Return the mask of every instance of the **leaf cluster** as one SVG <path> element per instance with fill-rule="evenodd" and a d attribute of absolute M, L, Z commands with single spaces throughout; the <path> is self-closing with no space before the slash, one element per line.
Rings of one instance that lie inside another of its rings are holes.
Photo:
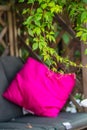
<path fill-rule="evenodd" d="M 26 26 L 28 34 L 29 34 L 29 39 L 33 39 L 30 41 L 30 40 L 28 41 L 33 43 L 31 43 L 32 48 L 34 51 L 38 51 L 39 55 L 42 55 L 40 56 L 44 58 L 43 59 L 48 66 L 49 64 L 49 68 L 52 65 L 56 65 L 56 62 L 53 61 L 53 59 L 55 51 L 54 49 L 50 47 L 50 44 L 53 43 L 55 44 L 55 32 L 53 22 L 54 15 L 55 13 L 59 13 L 62 12 L 62 6 L 58 5 L 56 1 L 57 0 L 27 0 L 27 4 L 29 7 L 23 10 L 23 13 L 22 13 L 25 17 L 24 23 L 22 23 Z M 19 0 L 19 2 L 24 2 L 24 0 Z"/>
<path fill-rule="evenodd" d="M 81 40 L 84 41 L 85 44 L 87 40 L 87 26 L 86 28 L 87 20 L 87 1 L 85 0 L 81 0 L 79 1 L 73 1 L 69 2 L 71 3 L 68 7 L 67 9 L 69 13 L 69 15 L 71 19 L 74 23 L 75 25 L 76 35 L 78 38 L 79 36 Z"/>
<path fill-rule="evenodd" d="M 57 64 L 58 62 L 66 64 L 67 66 L 71 65 L 72 66 L 82 67 L 82 65 L 77 66 L 76 63 L 70 61 L 66 58 L 63 58 L 58 55 L 55 49 L 51 47 L 52 42 L 54 45 L 55 43 L 55 32 L 54 21 L 53 21 L 55 12 L 56 14 L 61 13 L 65 10 L 67 10 L 68 13 L 70 18 L 74 25 L 75 26 L 76 36 L 81 38 L 81 40 L 86 41 L 87 41 L 87 28 L 86 30 L 85 25 L 87 22 L 87 4 L 86 0 L 48 0 L 28 0 L 25 2 L 25 0 L 19 0 L 19 2 L 24 2 L 28 5 L 28 7 L 23 9 L 22 15 L 24 15 L 25 21 L 24 19 L 24 23 L 23 23 L 27 30 L 29 37 L 28 41 L 30 42 L 27 44 L 31 44 L 33 50 L 37 52 L 47 65 L 53 69 L 55 71 L 56 71 L 58 66 Z M 62 36 L 66 43 L 69 41 L 69 40 L 66 34 Z"/>

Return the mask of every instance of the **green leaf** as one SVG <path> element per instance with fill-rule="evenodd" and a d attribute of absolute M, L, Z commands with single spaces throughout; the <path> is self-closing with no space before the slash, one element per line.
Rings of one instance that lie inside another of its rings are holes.
<path fill-rule="evenodd" d="M 39 48 L 41 51 L 44 45 L 43 44 L 43 43 L 44 42 L 39 42 Z"/>
<path fill-rule="evenodd" d="M 76 37 L 81 37 L 83 33 L 83 31 L 79 31 L 78 33 L 77 31 Z"/>
<path fill-rule="evenodd" d="M 38 43 L 33 43 L 32 48 L 34 50 L 38 49 Z"/>
<path fill-rule="evenodd" d="M 63 62 L 63 58 L 59 57 L 59 62 L 62 63 Z"/>
<path fill-rule="evenodd" d="M 51 62 L 51 60 L 49 55 L 48 54 L 47 60 L 45 62 L 50 68 Z"/>
<path fill-rule="evenodd" d="M 19 0 L 19 2 L 24 2 L 24 0 Z"/>
<path fill-rule="evenodd" d="M 36 20 L 34 21 L 35 23 L 35 25 L 40 26 L 41 25 L 40 21 Z"/>
<path fill-rule="evenodd" d="M 87 4 L 87 0 L 82 0 L 83 2 Z"/>
<path fill-rule="evenodd" d="M 24 9 L 22 13 L 23 14 L 25 14 L 29 12 L 29 7 L 28 9 Z"/>
<path fill-rule="evenodd" d="M 39 2 L 40 5 L 43 1 L 44 0 L 42 0 L 37 1 Z"/>
<path fill-rule="evenodd" d="M 48 3 L 48 6 L 51 7 L 55 7 L 55 2 L 52 1 Z"/>
<path fill-rule="evenodd" d="M 38 42 L 39 42 L 39 40 L 36 36 L 33 40 L 35 43 Z"/>
<path fill-rule="evenodd" d="M 81 37 L 81 40 L 85 41 L 86 43 L 87 39 L 87 33 L 83 33 Z"/>
<path fill-rule="evenodd" d="M 87 55 L 87 50 L 86 48 L 84 54 Z"/>
<path fill-rule="evenodd" d="M 34 35 L 32 29 L 28 28 L 28 31 L 29 35 L 33 37 Z"/>
<path fill-rule="evenodd" d="M 47 7 L 47 3 L 43 3 L 45 4 L 41 4 L 41 8 L 44 9 Z"/>
<path fill-rule="evenodd" d="M 38 13 L 34 15 L 34 20 L 36 21 L 37 19 L 37 21 L 41 20 L 42 16 L 42 14 L 40 13 Z"/>
<path fill-rule="evenodd" d="M 44 46 L 45 48 L 47 44 L 44 39 L 40 38 L 39 45 L 40 50 L 43 50 Z"/>
<path fill-rule="evenodd" d="M 68 44 L 70 39 L 70 36 L 66 33 L 65 32 L 62 36 L 63 39 L 65 44 Z"/>
<path fill-rule="evenodd" d="M 83 24 L 86 20 L 87 22 L 87 11 L 86 11 L 82 13 L 81 16 L 81 22 L 83 22 Z"/>
<path fill-rule="evenodd" d="M 26 20 L 26 22 L 25 20 L 23 24 L 26 25 L 30 25 L 33 19 L 33 16 L 29 16 Z"/>
<path fill-rule="evenodd" d="M 55 50 L 53 48 L 49 48 L 49 53 L 53 56 L 55 54 Z"/>
<path fill-rule="evenodd" d="M 37 8 L 37 13 L 41 13 L 39 14 L 43 13 L 43 10 L 41 8 Z"/>
<path fill-rule="evenodd" d="M 41 31 L 40 27 L 36 27 L 33 31 L 33 33 L 38 35 L 38 37 L 41 33 Z"/>
<path fill-rule="evenodd" d="M 49 59 L 49 55 L 48 54 L 44 56 L 44 61 L 48 60 Z"/>
<path fill-rule="evenodd" d="M 52 35 L 48 34 L 47 33 L 46 38 L 51 42 L 52 41 L 54 37 Z"/>
<path fill-rule="evenodd" d="M 58 5 L 55 5 L 55 6 L 51 8 L 51 13 L 55 13 L 53 12 L 58 13 L 62 12 L 62 7 Z"/>
<path fill-rule="evenodd" d="M 28 2 L 26 3 L 30 4 L 31 3 L 32 4 L 36 1 L 34 0 L 28 0 Z"/>
<path fill-rule="evenodd" d="M 49 14 L 48 16 L 45 12 L 44 19 L 47 21 L 49 21 Z"/>

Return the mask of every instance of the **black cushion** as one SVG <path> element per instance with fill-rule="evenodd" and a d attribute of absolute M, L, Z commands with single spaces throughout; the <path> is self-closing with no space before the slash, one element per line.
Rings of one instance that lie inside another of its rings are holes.
<path fill-rule="evenodd" d="M 23 115 L 22 112 L 22 108 L 21 108 L 18 106 L 10 102 L 5 99 L 4 99 L 2 95 L 5 90 L 9 85 L 12 80 L 16 74 L 21 68 L 23 65 L 22 61 L 18 58 L 14 57 L 7 56 L 5 57 L 1 57 L 0 60 L 0 122 L 3 121 L 7 121 L 15 117 L 18 117 Z"/>

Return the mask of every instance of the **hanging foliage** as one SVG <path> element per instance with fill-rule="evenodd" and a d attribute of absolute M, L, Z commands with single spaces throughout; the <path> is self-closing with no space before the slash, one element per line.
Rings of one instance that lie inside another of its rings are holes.
<path fill-rule="evenodd" d="M 29 35 L 29 38 L 26 43 L 31 45 L 33 50 L 37 52 L 39 55 L 50 68 L 52 68 L 52 70 L 56 71 L 58 67 L 58 62 L 66 64 L 67 66 L 69 65 L 77 67 L 82 67 L 82 65 L 75 65 L 77 64 L 71 61 L 67 59 L 69 58 L 63 58 L 60 56 L 58 54 L 55 49 L 51 47 L 51 44 L 56 44 L 55 39 L 55 35 L 54 18 L 56 12 L 56 14 L 60 14 L 65 13 L 62 11 L 67 11 L 72 22 L 73 24 L 74 22 L 75 27 L 73 27 L 77 33 L 76 32 L 76 36 L 82 38 L 80 39 L 86 41 L 87 39 L 87 30 L 84 26 L 84 25 L 87 21 L 87 11 L 86 6 L 87 2 L 83 0 L 80 1 L 76 0 L 75 1 L 71 0 L 28 0 L 25 2 L 25 0 L 19 0 L 20 4 L 24 2 L 28 5 L 27 7 L 23 9 L 22 15 L 24 15 L 25 21 L 24 19 L 24 23 L 23 23 L 26 28 Z M 67 36 L 68 35 L 63 35 L 63 39 L 65 39 L 66 44 L 69 40 Z"/>

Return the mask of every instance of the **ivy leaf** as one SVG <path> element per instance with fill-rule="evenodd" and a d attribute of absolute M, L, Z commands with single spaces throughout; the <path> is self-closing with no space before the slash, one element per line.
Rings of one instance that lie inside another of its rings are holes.
<path fill-rule="evenodd" d="M 45 4 L 41 4 L 41 8 L 44 9 L 47 7 L 47 3 L 43 3 Z"/>
<path fill-rule="evenodd" d="M 79 31 L 78 33 L 77 31 L 76 37 L 81 37 L 81 36 L 83 33 L 83 31 Z"/>
<path fill-rule="evenodd" d="M 38 12 L 34 17 L 34 19 L 38 21 L 41 20 L 42 16 L 42 14 Z"/>
<path fill-rule="evenodd" d="M 56 12 L 57 13 L 62 12 L 62 7 L 58 5 L 55 5 L 55 6 L 51 8 L 51 13 Z"/>
<path fill-rule="evenodd" d="M 51 59 L 49 58 L 50 56 L 48 54 L 47 60 L 45 62 L 50 68 L 51 63 Z"/>
<path fill-rule="evenodd" d="M 45 11 L 44 19 L 47 21 L 49 21 L 49 15 L 45 14 L 47 13 Z"/>
<path fill-rule="evenodd" d="M 44 45 L 43 44 L 43 43 L 44 42 L 39 42 L 39 48 L 41 51 Z"/>
<path fill-rule="evenodd" d="M 37 13 L 41 13 L 40 14 L 44 11 L 40 8 L 38 8 L 37 11 Z"/>
<path fill-rule="evenodd" d="M 55 7 L 55 2 L 51 1 L 52 2 L 49 2 L 48 6 L 51 7 Z"/>
<path fill-rule="evenodd" d="M 81 40 L 85 41 L 86 43 L 87 39 L 87 33 L 83 33 L 81 37 Z"/>
<path fill-rule="evenodd" d="M 36 42 L 37 43 L 33 43 L 32 48 L 34 50 L 38 49 L 38 43 Z"/>
<path fill-rule="evenodd" d="M 47 43 L 43 40 L 45 39 L 41 39 L 39 42 L 39 47 L 41 51 L 46 45 Z"/>
<path fill-rule="evenodd" d="M 22 13 L 23 14 L 25 14 L 29 12 L 29 7 L 28 9 L 24 9 Z"/>
<path fill-rule="evenodd" d="M 33 16 L 29 16 L 26 20 L 27 21 L 23 21 L 25 22 L 22 24 L 27 25 L 31 24 L 32 20 L 33 20 Z"/>
<path fill-rule="evenodd" d="M 82 13 L 81 18 L 81 22 L 85 23 L 87 20 L 87 11 L 86 11 Z"/>
<path fill-rule="evenodd" d="M 48 54 L 44 56 L 44 61 L 48 60 L 49 59 L 49 55 Z"/>
<path fill-rule="evenodd" d="M 40 26 L 41 22 L 40 24 L 40 21 L 36 20 L 34 21 L 35 23 L 35 25 Z"/>
<path fill-rule="evenodd" d="M 28 31 L 29 35 L 33 37 L 34 35 L 32 29 L 28 28 Z"/>
<path fill-rule="evenodd" d="M 33 33 L 38 35 L 39 36 L 41 32 L 41 31 L 40 27 L 36 27 L 33 31 Z"/>

